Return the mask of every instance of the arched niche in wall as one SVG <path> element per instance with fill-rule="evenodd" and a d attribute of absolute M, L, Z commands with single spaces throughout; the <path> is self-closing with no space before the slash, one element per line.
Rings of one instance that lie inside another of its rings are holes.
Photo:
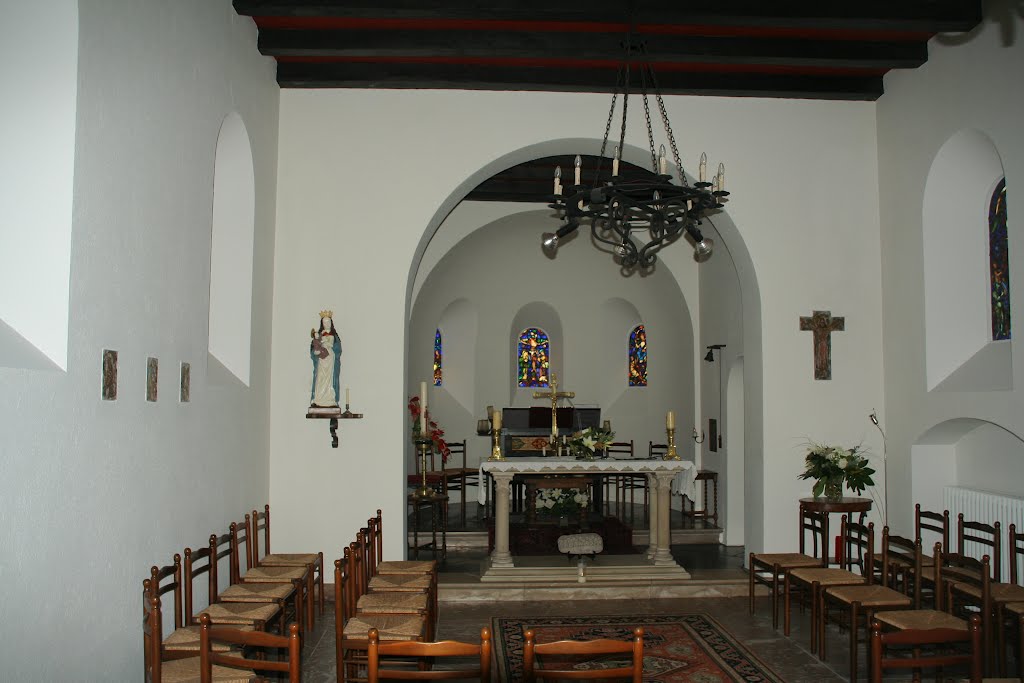
<path fill-rule="evenodd" d="M 255 198 L 254 171 L 250 140 L 244 123 L 238 113 L 230 113 L 223 121 L 218 140 L 215 160 L 211 247 L 208 374 L 212 383 L 249 385 L 250 378 Z"/>
<path fill-rule="evenodd" d="M 1004 176 L 1000 155 L 991 140 L 979 130 L 963 130 L 952 136 L 940 149 L 932 163 L 926 182 L 922 212 L 924 260 L 927 389 L 943 391 L 983 391 L 1012 389 L 1011 341 L 992 341 L 990 261 L 989 256 L 989 210 L 993 192 Z"/>
<path fill-rule="evenodd" d="M 1024 439 L 996 423 L 976 418 L 964 418 L 947 420 L 934 426 L 921 435 L 911 448 L 911 487 L 912 503 L 920 503 L 923 509 L 943 509 L 943 486 L 957 486 L 1017 497 L 1024 497 Z"/>
<path fill-rule="evenodd" d="M 645 322 L 635 304 L 620 297 L 613 297 L 604 301 L 599 308 L 599 318 L 601 322 L 601 343 L 606 355 L 605 370 L 600 375 L 600 405 L 611 407 L 629 391 L 642 391 L 648 387 L 630 387 L 628 379 L 628 353 L 630 334 L 635 327 Z M 656 337 L 656 330 L 651 330 L 649 323 L 646 330 L 649 342 Z M 649 356 L 648 365 L 648 372 L 653 373 L 652 362 Z"/>
<path fill-rule="evenodd" d="M 4 211 L 0 233 L 0 367 L 58 371 L 67 370 L 68 350 L 72 219 L 76 133 L 79 35 L 78 2 L 8 4 L 4 11 L 5 20 L 0 26 L 0 56 L 8 67 L 0 71 L 0 86 L 7 99 L 0 111 L 0 203 Z M 32 55 L 32 68 L 15 67 L 25 55 Z M 82 269 L 107 269 L 109 264 L 82 263 Z M 98 369 L 102 352 L 97 348 L 94 357 Z"/>
<path fill-rule="evenodd" d="M 556 309 L 546 302 L 536 301 L 524 304 L 513 317 L 508 336 L 509 342 L 508 358 L 510 362 L 508 377 L 510 406 L 534 405 L 533 394 L 535 388 L 518 386 L 518 345 L 519 337 L 523 330 L 533 327 L 543 330 L 548 336 L 550 345 L 549 360 L 549 372 L 557 375 L 560 386 L 565 386 L 566 379 L 563 374 L 564 360 L 564 346 L 565 342 L 561 318 Z"/>
<path fill-rule="evenodd" d="M 474 305 L 466 299 L 457 299 L 449 304 L 441 314 L 437 327 L 441 331 L 443 343 L 443 386 L 434 388 L 435 392 L 445 392 L 471 416 L 475 409 L 474 402 L 475 398 L 474 385 L 478 332 L 478 313 Z"/>

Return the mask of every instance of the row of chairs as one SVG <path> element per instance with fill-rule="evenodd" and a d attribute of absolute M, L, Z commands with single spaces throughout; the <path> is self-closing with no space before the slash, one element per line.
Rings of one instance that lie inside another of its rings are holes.
<path fill-rule="evenodd" d="M 876 552 L 874 527 L 843 518 L 839 567 L 830 567 L 827 548 L 828 514 L 803 511 L 800 522 L 800 553 L 749 555 L 750 611 L 754 611 L 755 586 L 761 584 L 769 587 L 773 611 L 773 625 L 777 628 L 780 601 L 785 607 L 785 633 L 789 636 L 792 595 L 799 593 L 809 596 L 811 607 L 810 649 L 825 657 L 825 628 L 834 607 L 849 629 L 851 682 L 856 680 L 860 623 L 866 630 L 874 620 L 887 629 L 913 632 L 941 628 L 968 635 L 967 617 L 976 612 L 979 617 L 983 656 L 987 670 L 1005 673 L 1007 658 L 1005 640 L 1006 626 L 1016 625 L 1019 639 L 1024 638 L 1024 588 L 1019 584 L 1018 563 L 1024 556 L 1024 537 L 1011 525 L 1008 542 L 1012 553 L 1010 584 L 999 583 L 988 554 L 977 560 L 964 552 L 967 541 L 982 542 L 999 558 L 1001 533 L 998 524 L 989 526 L 958 519 L 958 545 L 954 553 L 949 546 L 949 514 L 922 511 L 918 505 L 914 539 L 893 535 L 884 527 L 880 547 Z M 931 529 L 940 537 L 930 557 L 922 552 L 921 532 Z M 814 550 L 808 555 L 805 543 L 806 532 L 810 532 Z M 1019 668 L 1024 646 L 1024 639 L 1018 645 L 1017 661 Z M 992 645 L 993 629 L 998 637 L 998 656 Z"/>
<path fill-rule="evenodd" d="M 383 521 L 379 509 L 335 562 L 336 640 L 337 678 L 339 683 L 350 681 L 468 679 L 491 680 L 492 660 L 491 634 L 488 628 L 482 628 L 479 643 L 452 641 L 435 642 L 437 615 L 437 566 L 435 561 L 383 561 Z M 524 680 L 533 682 L 539 674 L 547 680 L 561 677 L 605 679 L 623 677 L 636 683 L 642 683 L 643 629 L 637 628 L 631 641 L 604 639 L 584 642 L 572 641 L 538 644 L 532 631 L 526 631 L 524 647 Z M 589 671 L 561 668 L 556 664 L 543 663 L 545 658 L 620 656 L 630 654 L 629 663 L 612 669 L 602 668 Z"/>
<path fill-rule="evenodd" d="M 175 554 L 171 563 L 162 567 L 154 565 L 143 583 L 143 642 L 146 680 L 156 683 L 163 681 L 199 681 L 236 679 L 254 675 L 256 670 L 287 672 L 291 680 L 298 681 L 301 671 L 301 647 L 303 636 L 313 628 L 317 591 L 321 614 L 324 608 L 322 553 L 278 554 L 270 552 L 270 506 L 245 514 L 244 521 L 230 523 L 227 534 L 211 534 L 205 546 Z M 165 637 L 163 612 L 170 594 L 174 628 Z M 221 590 L 222 562 L 227 561 L 228 585 Z M 205 579 L 206 593 L 196 592 L 196 579 Z M 264 552 L 260 553 L 261 532 Z"/>

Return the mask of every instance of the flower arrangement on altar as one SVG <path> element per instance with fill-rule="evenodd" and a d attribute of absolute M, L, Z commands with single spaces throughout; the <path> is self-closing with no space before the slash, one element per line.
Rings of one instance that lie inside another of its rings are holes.
<path fill-rule="evenodd" d="M 444 438 L 445 433 L 430 416 L 428 408 L 425 413 L 425 423 L 427 427 L 425 437 L 421 432 L 421 408 L 419 396 L 413 396 L 409 398 L 408 407 L 412 423 L 412 437 L 414 441 L 426 438 L 432 442 L 433 450 L 441 456 L 442 463 L 446 464 L 450 456 L 450 450 Z"/>
<path fill-rule="evenodd" d="M 600 427 L 589 427 L 571 435 L 567 442 L 570 453 L 578 459 L 593 460 L 597 450 L 604 450 L 614 441 L 614 434 L 611 430 Z"/>
<path fill-rule="evenodd" d="M 832 501 L 841 498 L 844 485 L 854 492 L 861 493 L 866 487 L 874 486 L 873 475 L 876 470 L 870 467 L 866 450 L 859 445 L 851 448 L 846 448 L 810 442 L 805 459 L 805 470 L 798 479 L 816 479 L 812 492 L 815 497 L 824 496 Z"/>
<path fill-rule="evenodd" d="M 584 489 L 537 489 L 536 505 L 538 512 L 551 514 L 553 516 L 569 516 L 578 514 L 582 509 L 587 507 L 589 503 L 589 497 Z"/>

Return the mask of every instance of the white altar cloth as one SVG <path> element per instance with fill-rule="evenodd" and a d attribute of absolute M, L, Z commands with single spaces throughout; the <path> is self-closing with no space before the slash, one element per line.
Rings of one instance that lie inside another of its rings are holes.
<path fill-rule="evenodd" d="M 673 494 L 687 496 L 691 501 L 695 500 L 696 491 L 695 482 L 697 470 L 693 462 L 685 460 L 641 459 L 617 459 L 579 460 L 573 457 L 557 457 L 521 458 L 517 457 L 498 461 L 484 461 L 479 467 L 480 481 L 486 481 L 485 473 L 508 472 L 519 474 L 643 474 L 659 472 L 677 472 L 673 479 L 671 489 Z M 487 503 L 488 486 L 480 486 L 478 493 L 478 502 L 483 505 Z"/>

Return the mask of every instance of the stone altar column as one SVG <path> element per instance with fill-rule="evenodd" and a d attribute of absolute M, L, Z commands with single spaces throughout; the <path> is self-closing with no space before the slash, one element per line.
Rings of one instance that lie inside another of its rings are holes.
<path fill-rule="evenodd" d="M 649 495 L 649 545 L 646 552 L 646 557 L 653 560 L 656 556 L 658 545 L 659 511 L 659 507 L 658 503 L 659 499 L 656 475 L 648 472 L 647 476 Z"/>
<path fill-rule="evenodd" d="M 495 485 L 495 546 L 491 558 L 491 567 L 514 567 L 513 559 L 509 549 L 510 495 L 511 484 L 514 474 L 510 472 L 491 472 Z"/>
<path fill-rule="evenodd" d="M 658 523 L 657 530 L 657 547 L 654 559 L 655 566 L 676 566 L 677 564 L 671 556 L 670 547 L 671 543 L 670 526 L 671 519 L 670 514 L 671 484 L 675 476 L 676 472 L 658 472 L 654 474 L 657 484 Z"/>

